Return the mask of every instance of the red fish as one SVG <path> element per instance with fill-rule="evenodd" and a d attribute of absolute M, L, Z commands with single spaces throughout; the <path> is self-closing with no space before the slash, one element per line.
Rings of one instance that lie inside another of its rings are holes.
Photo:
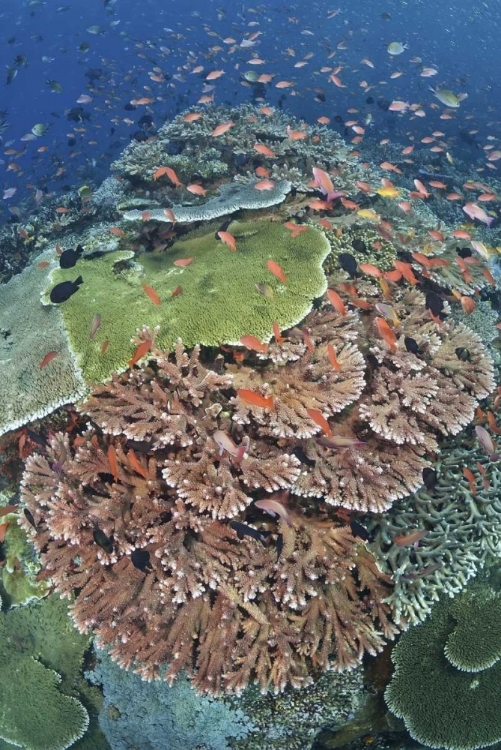
<path fill-rule="evenodd" d="M 286 284 L 287 282 L 287 277 L 284 271 L 280 265 L 271 259 L 267 261 L 267 268 L 281 283 Z"/>
<path fill-rule="evenodd" d="M 50 352 L 46 353 L 42 360 L 40 361 L 39 365 L 40 369 L 42 369 L 48 365 L 58 354 L 58 352 L 56 351 L 48 351 Z"/>
<path fill-rule="evenodd" d="M 127 455 L 128 460 L 131 466 L 135 471 L 146 479 L 148 478 L 148 471 L 142 467 L 137 458 L 132 448 Z"/>
<path fill-rule="evenodd" d="M 179 187 L 182 184 L 179 179 L 176 173 L 172 168 L 163 166 L 157 169 L 153 175 L 153 180 L 156 180 L 165 175 L 169 178 L 169 180 L 173 183 L 175 187 Z"/>
<path fill-rule="evenodd" d="M 247 348 L 254 351 L 261 353 L 266 353 L 268 349 L 268 344 L 261 341 L 256 337 L 252 335 L 245 335 L 240 338 L 240 343 Z"/>
<path fill-rule="evenodd" d="M 181 294 L 183 290 L 182 286 L 180 285 L 178 285 L 174 291 L 172 293 L 171 297 L 174 298 Z"/>
<path fill-rule="evenodd" d="M 229 232 L 220 230 L 217 234 L 221 241 L 227 246 L 228 246 L 231 251 L 236 251 L 237 247 L 236 246 L 236 240 L 234 236 Z"/>
<path fill-rule="evenodd" d="M 152 342 L 151 340 L 147 340 L 142 342 L 137 348 L 131 359 L 130 359 L 128 363 L 131 368 L 150 350 Z"/>
<path fill-rule="evenodd" d="M 275 407 L 274 400 L 272 396 L 268 397 L 263 396 L 250 389 L 238 389 L 237 394 L 246 404 L 263 408 L 274 409 Z"/>
<path fill-rule="evenodd" d="M 118 480 L 118 467 L 116 451 L 113 445 L 110 445 L 107 452 L 108 459 L 111 471 L 115 482 L 119 481 Z"/>
<path fill-rule="evenodd" d="M 278 324 L 279 323 L 275 321 L 273 324 L 273 334 L 277 343 L 280 344 L 284 341 L 284 339 L 281 335 L 280 328 Z"/>
<path fill-rule="evenodd" d="M 418 544 L 429 532 L 425 530 L 418 529 L 406 535 L 400 535 L 393 537 L 393 541 L 397 546 L 404 547 L 412 546 L 417 549 Z"/>
<path fill-rule="evenodd" d="M 335 351 L 333 346 L 329 343 L 327 346 L 327 352 L 329 360 L 332 366 L 335 371 L 341 371 L 342 368 L 341 365 L 337 359 Z"/>
<path fill-rule="evenodd" d="M 344 316 L 347 314 L 347 309 L 344 304 L 342 299 L 338 293 L 331 289 L 327 289 L 327 295 L 330 303 L 334 308 L 337 312 Z"/>
<path fill-rule="evenodd" d="M 185 258 L 179 259 L 174 261 L 173 264 L 174 265 L 178 267 L 186 267 L 190 265 L 194 260 L 194 257 L 188 257 L 190 258 Z"/>
<path fill-rule="evenodd" d="M 326 435 L 331 438 L 333 437 L 332 431 L 326 419 L 319 410 L 315 409 L 308 408 L 307 413 L 317 426 L 319 426 Z"/>
<path fill-rule="evenodd" d="M 379 334 L 383 339 L 390 349 L 392 353 L 396 352 L 397 345 L 397 340 L 394 332 L 389 325 L 387 321 L 383 318 L 379 317 L 375 317 L 374 320 L 376 326 Z"/>
<path fill-rule="evenodd" d="M 109 346 L 109 340 L 105 340 L 102 345 L 101 348 L 101 355 L 104 355 L 106 352 Z"/>
<path fill-rule="evenodd" d="M 151 300 L 155 305 L 159 306 L 161 305 L 161 301 L 156 291 L 150 286 L 144 283 L 143 283 L 142 287 L 145 292 Z"/>

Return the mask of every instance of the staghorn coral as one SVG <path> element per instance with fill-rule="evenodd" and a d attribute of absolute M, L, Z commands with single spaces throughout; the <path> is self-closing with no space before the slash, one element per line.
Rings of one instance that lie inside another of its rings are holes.
<path fill-rule="evenodd" d="M 23 499 L 34 517 L 37 529 L 28 528 L 58 591 L 66 596 L 77 593 L 70 611 L 80 631 L 94 630 L 99 646 L 108 645 L 112 658 L 126 668 L 133 668 L 146 680 L 157 676 L 161 665 L 168 664 L 166 679 L 172 680 L 185 668 L 201 693 L 241 692 L 248 683 L 256 680 L 263 691 L 270 687 L 279 693 L 288 684 L 297 687 L 309 683 L 315 670 L 353 668 L 365 652 L 376 653 L 396 631 L 383 601 L 391 592 L 391 580 L 380 573 L 370 552 L 354 538 L 349 528 L 301 512 L 300 501 L 289 501 L 289 521 L 280 520 L 268 529 L 234 525 L 232 519 L 256 521 L 256 509 L 250 507 L 254 499 L 281 488 L 291 491 L 301 472 L 298 458 L 262 439 L 247 438 L 243 455 L 229 437 L 222 453 L 215 433 L 229 426 L 228 412 L 231 408 L 231 377 L 202 367 L 197 351 L 187 354 L 179 342 L 174 359 L 155 351 L 152 369 L 138 370 L 99 388 L 83 408 L 94 424 L 72 446 L 67 436 L 55 435 L 45 456 L 30 456 L 23 481 Z"/>

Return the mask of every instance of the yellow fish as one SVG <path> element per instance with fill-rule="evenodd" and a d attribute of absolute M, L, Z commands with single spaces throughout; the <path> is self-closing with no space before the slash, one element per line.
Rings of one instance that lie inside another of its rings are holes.
<path fill-rule="evenodd" d="M 376 212 L 371 209 L 361 209 L 356 212 L 361 218 L 376 222 L 380 222 L 381 218 Z"/>
<path fill-rule="evenodd" d="M 376 190 L 377 194 L 383 197 L 392 198 L 399 198 L 401 194 L 400 190 L 394 187 L 384 187 Z"/>

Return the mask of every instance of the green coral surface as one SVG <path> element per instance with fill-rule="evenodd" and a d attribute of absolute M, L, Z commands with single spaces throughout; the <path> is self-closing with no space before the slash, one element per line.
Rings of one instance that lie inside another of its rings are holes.
<path fill-rule="evenodd" d="M 440 601 L 424 624 L 412 628 L 403 634 L 393 653 L 396 672 L 384 695 L 390 710 L 403 720 L 412 737 L 428 747 L 452 750 L 471 750 L 491 745 L 501 740 L 501 662 L 497 660 L 501 654 L 501 596 L 485 585 L 474 583 L 453 600 L 447 599 Z"/>
<path fill-rule="evenodd" d="M 88 382 L 105 380 L 114 371 L 123 371 L 135 348 L 131 340 L 138 328 L 161 326 L 157 344 L 162 348 L 171 349 L 180 336 L 188 348 L 198 343 L 211 346 L 223 343 L 237 343 L 242 336 L 251 334 L 263 340 L 270 340 L 274 321 L 283 329 L 296 325 L 310 311 L 314 299 L 324 293 L 327 285 L 322 263 L 330 251 L 330 245 L 323 233 L 311 227 L 294 240 L 281 223 L 263 220 L 230 224 L 230 232 L 236 238 L 237 248 L 235 253 L 216 237 L 218 225 L 210 225 L 188 234 L 163 253 L 147 253 L 133 260 L 131 251 L 120 251 L 89 260 L 82 260 L 69 270 L 58 269 L 52 273 L 51 285 L 83 276 L 83 283 L 75 294 L 60 305 L 72 348 Z M 267 260 L 273 260 L 282 267 L 287 277 L 287 284 L 281 283 L 267 268 Z M 101 326 L 92 341 L 89 334 L 96 314 L 101 315 Z M 143 288 L 144 283 L 154 289 L 162 302 L 155 305 Z M 271 299 L 256 290 L 255 284 L 266 284 L 274 291 Z M 174 265 L 174 260 L 193 258 L 193 263 L 183 268 Z M 105 340 L 110 342 L 104 356 L 100 350 Z M 183 291 L 173 297 L 178 285 Z"/>

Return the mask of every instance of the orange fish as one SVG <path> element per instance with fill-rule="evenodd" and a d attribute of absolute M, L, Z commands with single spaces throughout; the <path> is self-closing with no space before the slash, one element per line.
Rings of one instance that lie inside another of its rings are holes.
<path fill-rule="evenodd" d="M 217 234 L 221 241 L 232 251 L 236 251 L 237 247 L 236 246 L 236 240 L 234 236 L 229 232 L 220 230 Z"/>
<path fill-rule="evenodd" d="M 49 262 L 45 261 L 43 261 L 37 264 L 37 268 L 42 269 L 46 268 L 50 265 Z"/>
<path fill-rule="evenodd" d="M 430 532 L 420 529 L 418 529 L 406 535 L 400 535 L 393 537 L 393 542 L 398 546 L 403 547 L 412 546 L 417 550 L 418 543 Z"/>
<path fill-rule="evenodd" d="M 157 181 L 156 180 L 165 175 L 171 180 L 175 187 L 180 187 L 182 183 L 180 181 L 176 173 L 172 168 L 163 166 L 157 169 L 153 175 L 153 180 Z"/>
<path fill-rule="evenodd" d="M 378 268 L 372 264 L 363 263 L 359 265 L 359 269 L 364 273 L 371 276 L 378 278 L 382 277 L 382 271 Z"/>
<path fill-rule="evenodd" d="M 471 470 L 467 467 L 463 467 L 462 472 L 464 476 L 467 480 L 471 491 L 474 496 L 476 495 L 476 480 L 475 476 Z"/>
<path fill-rule="evenodd" d="M 281 335 L 280 328 L 278 324 L 279 323 L 275 321 L 273 324 L 272 328 L 273 330 L 273 334 L 277 343 L 280 344 L 284 341 L 284 339 Z"/>
<path fill-rule="evenodd" d="M 374 318 L 374 322 L 377 328 L 379 334 L 383 339 L 390 349 L 392 353 L 396 353 L 397 344 L 397 340 L 394 332 L 389 325 L 387 321 L 383 318 L 377 316 Z"/>
<path fill-rule="evenodd" d="M 331 204 L 328 202 L 320 199 L 316 199 L 311 201 L 307 206 L 313 210 L 328 210 L 331 208 Z"/>
<path fill-rule="evenodd" d="M 397 260 L 393 260 L 393 264 L 396 270 L 398 270 L 407 281 L 413 286 L 417 284 L 418 280 L 413 273 L 411 264 L 401 261 Z"/>
<path fill-rule="evenodd" d="M 101 355 L 104 355 L 106 352 L 109 346 L 109 341 L 107 340 L 105 340 L 102 345 L 101 348 Z"/>
<path fill-rule="evenodd" d="M 461 229 L 458 229 L 451 232 L 451 236 L 456 238 L 458 239 L 471 240 L 472 236 L 470 233 L 465 230 Z"/>
<path fill-rule="evenodd" d="M 275 157 L 275 154 L 270 148 L 263 144 L 258 143 L 253 146 L 254 150 L 263 155 L 267 157 Z"/>
<path fill-rule="evenodd" d="M 432 238 L 438 241 L 443 242 L 445 238 L 443 234 L 439 231 L 435 230 L 429 230 L 428 233 Z"/>
<path fill-rule="evenodd" d="M 65 214 L 70 213 L 70 209 L 66 207 L 57 207 L 55 210 L 56 213 L 61 214 Z"/>
<path fill-rule="evenodd" d="M 263 191 L 273 190 L 275 187 L 275 182 L 271 180 L 267 179 L 265 179 L 254 183 L 253 187 L 258 190 Z"/>
<path fill-rule="evenodd" d="M 203 113 L 193 112 L 191 112 L 184 116 L 183 120 L 188 123 L 194 122 L 195 121 L 203 117 Z"/>
<path fill-rule="evenodd" d="M 252 335 L 246 335 L 240 338 L 240 343 L 247 348 L 254 351 L 261 353 L 266 353 L 268 349 L 268 344 L 261 341 L 256 337 Z"/>
<path fill-rule="evenodd" d="M 117 482 L 118 480 L 118 467 L 116 451 L 113 445 L 110 445 L 107 452 L 108 461 L 110 466 L 111 472 L 113 476 L 114 481 Z"/>
<path fill-rule="evenodd" d="M 131 466 L 135 471 L 146 479 L 148 479 L 148 471 L 142 467 L 137 458 L 132 448 L 127 454 L 127 458 Z"/>
<path fill-rule="evenodd" d="M 123 237 L 125 236 L 125 232 L 121 229 L 118 227 L 113 227 L 109 229 L 109 231 L 110 233 L 118 237 Z"/>
<path fill-rule="evenodd" d="M 259 394 L 252 390 L 246 389 L 239 389 L 235 392 L 237 392 L 238 397 L 242 399 L 246 404 L 263 408 L 274 409 L 275 405 L 273 397 L 265 397 Z"/>
<path fill-rule="evenodd" d="M 58 354 L 58 352 L 56 351 L 48 351 L 50 352 L 46 353 L 42 360 L 40 361 L 39 365 L 40 369 L 42 369 L 48 365 Z"/>
<path fill-rule="evenodd" d="M 469 315 L 476 309 L 476 304 L 474 300 L 470 297 L 464 295 L 460 297 L 460 301 L 465 314 Z"/>
<path fill-rule="evenodd" d="M 178 296 L 182 293 L 183 289 L 181 285 L 178 285 L 172 293 L 171 297 L 174 298 Z"/>
<path fill-rule="evenodd" d="M 342 367 L 338 360 L 333 346 L 329 343 L 327 346 L 327 352 L 329 360 L 332 366 L 335 371 L 341 371 Z"/>
<path fill-rule="evenodd" d="M 186 267 L 190 265 L 194 260 L 194 257 L 190 257 L 188 258 L 184 258 L 175 260 L 172 264 L 178 267 Z"/>
<path fill-rule="evenodd" d="M 284 271 L 280 265 L 271 259 L 267 261 L 267 268 L 279 281 L 285 285 L 287 282 L 287 277 Z"/>
<path fill-rule="evenodd" d="M 229 121 L 229 122 L 218 125 L 210 134 L 212 137 L 217 137 L 224 134 L 225 133 L 232 128 L 235 124 L 233 121 Z"/>
<path fill-rule="evenodd" d="M 171 223 L 175 224 L 177 221 L 172 209 L 168 208 L 164 208 L 164 213 L 165 215 Z"/>
<path fill-rule="evenodd" d="M 221 77 L 226 72 L 223 70 L 214 70 L 207 74 L 206 78 L 204 79 L 208 81 L 212 80 L 215 80 Z"/>
<path fill-rule="evenodd" d="M 201 196 L 205 196 L 207 192 L 207 190 L 203 188 L 203 187 L 197 184 L 191 184 L 186 186 L 186 190 L 195 195 Z"/>
<path fill-rule="evenodd" d="M 291 237 L 294 239 L 300 234 L 308 230 L 308 225 L 299 225 L 289 221 L 284 223 L 284 227 L 291 231 Z"/>
<path fill-rule="evenodd" d="M 135 352 L 131 358 L 128 363 L 131 368 L 150 350 L 152 342 L 151 340 L 147 340 L 139 344 Z"/>
<path fill-rule="evenodd" d="M 156 291 L 150 286 L 144 283 L 143 283 L 142 287 L 145 292 L 151 300 L 155 305 L 159 306 L 161 305 L 161 301 Z"/>
<path fill-rule="evenodd" d="M 335 310 L 343 316 L 347 314 L 347 309 L 342 299 L 338 293 L 331 289 L 327 289 L 327 296 L 331 305 L 333 306 Z"/>
<path fill-rule="evenodd" d="M 257 168 L 256 166 L 255 172 L 256 176 L 260 178 L 269 178 L 270 174 L 270 170 L 262 166 L 258 166 Z"/>
<path fill-rule="evenodd" d="M 310 353 L 314 353 L 313 352 L 315 348 L 315 345 L 310 335 L 309 331 L 305 328 L 304 328 L 300 331 L 302 335 L 307 348 Z"/>
<path fill-rule="evenodd" d="M 6 532 L 9 526 L 9 522 L 7 522 L 0 525 L 0 543 L 4 542 L 6 534 Z"/>
<path fill-rule="evenodd" d="M 307 413 L 317 426 L 319 426 L 326 435 L 331 438 L 333 437 L 332 431 L 327 421 L 320 411 L 316 409 L 307 408 Z"/>

